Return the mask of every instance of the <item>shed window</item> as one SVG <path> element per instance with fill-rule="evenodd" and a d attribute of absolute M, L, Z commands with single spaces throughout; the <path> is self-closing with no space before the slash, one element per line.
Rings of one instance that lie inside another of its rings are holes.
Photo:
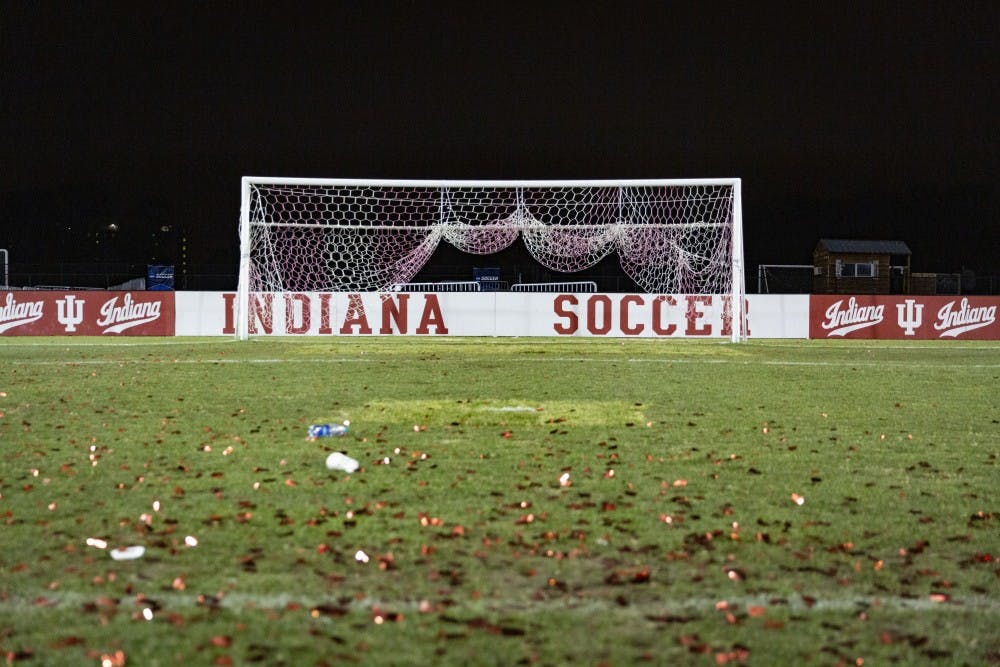
<path fill-rule="evenodd" d="M 836 273 L 838 277 L 851 278 L 873 278 L 877 277 L 877 262 L 849 263 L 836 260 Z"/>

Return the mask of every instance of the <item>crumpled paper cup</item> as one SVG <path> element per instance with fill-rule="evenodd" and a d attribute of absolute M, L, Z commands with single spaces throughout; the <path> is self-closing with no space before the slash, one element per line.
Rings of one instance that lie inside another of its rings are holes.
<path fill-rule="evenodd" d="M 111 549 L 110 554 L 111 558 L 117 561 L 140 559 L 145 553 L 145 547 L 138 545 L 132 546 Z"/>
<path fill-rule="evenodd" d="M 326 458 L 326 467 L 331 470 L 352 473 L 358 469 L 359 465 L 358 461 L 340 452 L 333 452 Z"/>

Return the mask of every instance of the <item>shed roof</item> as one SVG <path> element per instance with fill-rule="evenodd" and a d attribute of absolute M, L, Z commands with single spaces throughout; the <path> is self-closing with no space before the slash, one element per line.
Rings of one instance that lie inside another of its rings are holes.
<path fill-rule="evenodd" d="M 911 255 L 911 251 L 905 242 L 897 240 L 868 240 L 846 239 L 820 239 L 818 245 L 831 252 L 846 253 L 862 253 L 896 255 Z"/>

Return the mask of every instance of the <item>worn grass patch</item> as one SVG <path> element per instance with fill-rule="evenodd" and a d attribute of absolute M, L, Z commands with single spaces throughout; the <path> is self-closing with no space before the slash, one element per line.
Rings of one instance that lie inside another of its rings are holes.
<path fill-rule="evenodd" d="M 48 339 L 0 340 L 0 522 L 0 650 L 8 663 L 261 664 L 628 664 L 645 661 L 661 664 L 986 664 L 999 661 L 1000 581 L 997 481 L 1000 446 L 1000 348 L 990 343 L 712 342 L 576 340 L 371 338 L 248 341 Z M 351 420 L 347 437 L 310 442 L 304 438 L 310 422 Z M 356 474 L 331 473 L 322 462 L 336 448 L 362 461 Z M 144 545 L 138 560 L 112 561 L 111 547 Z"/>

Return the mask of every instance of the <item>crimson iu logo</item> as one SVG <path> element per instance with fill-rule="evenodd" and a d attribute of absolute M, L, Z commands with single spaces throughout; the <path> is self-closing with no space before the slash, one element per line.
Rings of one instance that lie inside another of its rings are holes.
<path fill-rule="evenodd" d="M 57 299 L 57 318 L 60 324 L 63 324 L 66 332 L 72 332 L 76 331 L 76 325 L 82 323 L 83 319 L 83 312 L 84 300 L 77 300 L 74 295 L 68 295 L 63 299 Z"/>
<path fill-rule="evenodd" d="M 902 303 L 896 305 L 897 311 L 897 322 L 900 328 L 904 329 L 905 336 L 915 336 L 915 330 L 922 325 L 922 316 L 923 304 L 917 304 L 914 299 L 907 299 Z"/>

